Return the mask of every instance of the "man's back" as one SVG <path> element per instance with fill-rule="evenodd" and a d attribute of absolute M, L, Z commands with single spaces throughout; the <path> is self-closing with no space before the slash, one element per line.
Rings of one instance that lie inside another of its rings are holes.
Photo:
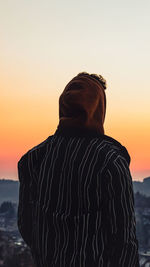
<path fill-rule="evenodd" d="M 125 148 L 118 142 L 112 138 L 102 134 L 98 134 L 94 131 L 89 131 L 73 130 L 66 130 L 58 129 L 55 134 L 49 137 L 39 145 L 28 151 L 21 159 L 18 164 L 19 177 L 20 181 L 20 199 L 18 211 L 18 226 L 25 241 L 31 248 L 32 254 L 37 266 L 38 267 L 113 267 L 139 267 L 138 252 L 138 242 L 136 238 L 135 226 L 134 201 L 132 181 L 129 169 L 130 158 Z"/>

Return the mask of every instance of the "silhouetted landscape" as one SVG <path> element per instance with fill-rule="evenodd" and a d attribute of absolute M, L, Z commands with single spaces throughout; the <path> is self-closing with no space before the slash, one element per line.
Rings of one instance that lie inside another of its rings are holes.
<path fill-rule="evenodd" d="M 0 266 L 3 267 L 34 267 L 30 250 L 24 242 L 18 230 L 17 223 L 18 194 L 19 192 L 19 182 L 15 181 L 2 179 L 0 182 Z M 143 182 L 133 181 L 134 196 L 135 204 L 136 225 L 137 237 L 139 242 L 139 246 L 140 266 L 150 266 L 145 263 L 150 264 L 150 177 L 148 177 L 143 180 Z"/>
<path fill-rule="evenodd" d="M 146 177 L 148 178 L 144 178 L 143 181 L 144 182 L 137 181 L 133 181 L 133 185 L 134 193 L 139 192 L 144 195 L 149 196 L 150 196 L 150 177 Z"/>
<path fill-rule="evenodd" d="M 19 187 L 19 183 L 20 182 L 7 179 L 1 179 L 0 182 L 0 204 L 4 201 L 10 201 L 18 203 Z M 138 192 L 146 196 L 150 196 L 150 177 L 148 177 L 143 179 L 143 182 L 137 181 L 133 181 L 133 185 L 134 193 Z"/>
<path fill-rule="evenodd" d="M 8 180 L 3 179 L 1 180 L 0 181 L 0 204 L 4 201 L 11 201 L 17 203 L 18 203 L 19 189 L 19 183 L 18 181 Z"/>

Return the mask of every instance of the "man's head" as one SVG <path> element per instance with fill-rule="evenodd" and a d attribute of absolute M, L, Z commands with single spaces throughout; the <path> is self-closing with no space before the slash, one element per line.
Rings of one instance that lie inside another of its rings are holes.
<path fill-rule="evenodd" d="M 81 129 L 81 128 L 93 130 L 104 134 L 104 130 L 103 125 L 105 117 L 106 109 L 106 97 L 105 92 L 106 86 L 106 82 L 101 75 L 94 74 L 90 74 L 86 72 L 81 72 L 70 81 L 66 86 L 59 99 L 59 127 L 75 127 Z"/>
<path fill-rule="evenodd" d="M 84 76 L 82 75 L 86 76 L 90 78 L 94 78 L 95 79 L 103 86 L 104 90 L 107 88 L 106 80 L 103 78 L 103 76 L 96 74 L 90 74 L 86 72 L 80 72 L 76 77 L 80 76 Z"/>

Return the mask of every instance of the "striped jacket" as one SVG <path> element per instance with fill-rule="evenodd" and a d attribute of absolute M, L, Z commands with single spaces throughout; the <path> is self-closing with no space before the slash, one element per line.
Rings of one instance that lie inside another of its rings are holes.
<path fill-rule="evenodd" d="M 91 131 L 66 130 L 57 128 L 56 132 L 41 143 L 30 150 L 22 156 L 18 163 L 18 173 L 20 184 L 18 214 L 18 228 L 26 244 L 30 247 L 34 261 L 37 267 L 139 267 L 138 242 L 136 235 L 136 224 L 134 208 L 134 200 L 132 179 L 129 168 L 130 157 L 125 147 L 111 137 Z"/>

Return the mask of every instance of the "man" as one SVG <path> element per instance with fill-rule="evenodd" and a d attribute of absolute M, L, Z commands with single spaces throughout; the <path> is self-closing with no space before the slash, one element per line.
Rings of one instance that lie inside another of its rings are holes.
<path fill-rule="evenodd" d="M 130 161 L 130 157 L 125 147 L 121 145 L 118 141 L 104 134 L 104 122 L 106 110 L 106 97 L 105 95 L 106 83 L 102 76 L 85 73 L 80 73 L 69 82 L 62 93 L 59 99 L 59 124 L 55 133 L 47 138 L 47 139 L 24 154 L 18 163 L 18 170 L 20 185 L 20 189 L 18 213 L 18 227 L 23 238 L 26 243 L 31 249 L 33 258 L 37 267 L 139 267 L 138 245 L 138 241 L 136 237 L 136 225 L 134 207 L 134 200 L 132 179 L 129 168 Z"/>

